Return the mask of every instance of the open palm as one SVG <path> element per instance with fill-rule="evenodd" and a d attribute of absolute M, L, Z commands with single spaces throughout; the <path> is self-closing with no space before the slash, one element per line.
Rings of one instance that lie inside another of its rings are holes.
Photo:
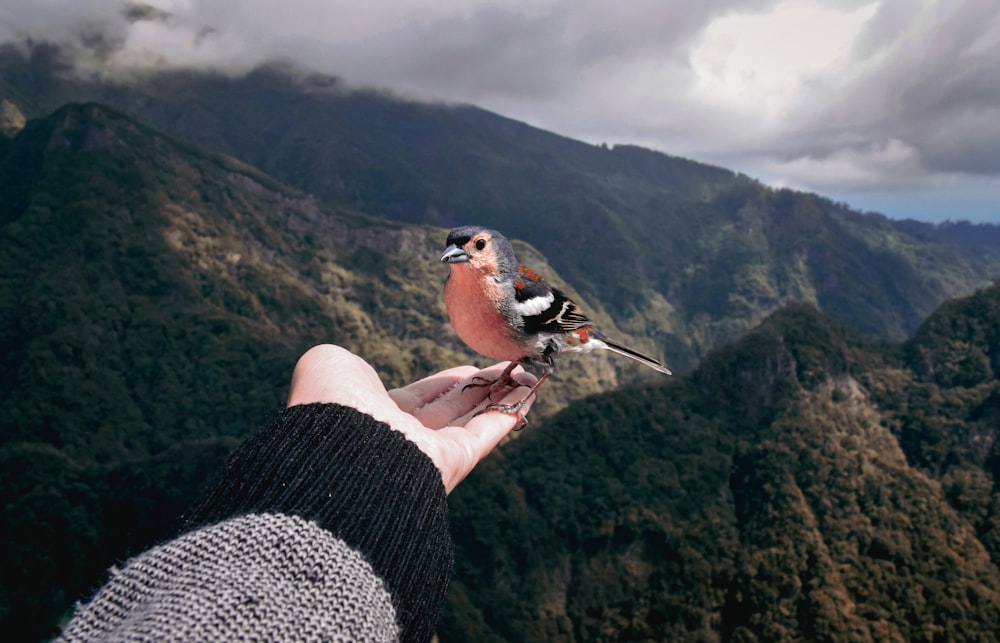
<path fill-rule="evenodd" d="M 493 381 L 503 372 L 504 362 L 483 370 L 470 366 L 461 366 L 445 370 L 400 388 L 387 391 L 374 369 L 361 358 L 340 346 L 320 345 L 309 350 L 300 358 L 293 373 L 288 406 L 311 403 L 338 403 L 366 413 L 402 433 L 428 456 L 440 470 L 446 491 L 450 493 L 472 470 L 519 422 L 518 416 L 497 412 L 477 413 L 490 402 L 515 403 L 526 395 L 536 378 L 518 368 L 512 375 L 521 386 L 506 386 L 499 394 L 503 398 L 489 400 L 490 386 L 468 386 L 476 378 Z M 525 416 L 532 400 L 520 412 Z"/>

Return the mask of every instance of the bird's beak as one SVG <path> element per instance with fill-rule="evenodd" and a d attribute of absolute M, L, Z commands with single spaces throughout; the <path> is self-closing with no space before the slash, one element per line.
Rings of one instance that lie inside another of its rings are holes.
<path fill-rule="evenodd" d="M 465 250 L 453 244 L 446 249 L 440 260 L 446 263 L 457 263 L 469 261 L 469 257 Z"/>

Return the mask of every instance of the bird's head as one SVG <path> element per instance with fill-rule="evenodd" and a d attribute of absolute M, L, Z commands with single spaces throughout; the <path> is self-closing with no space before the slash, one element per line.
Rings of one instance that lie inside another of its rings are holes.
<path fill-rule="evenodd" d="M 513 250 L 508 240 L 500 232 L 479 226 L 464 226 L 451 230 L 446 241 L 447 247 L 440 261 L 453 265 L 453 269 L 460 263 L 486 274 L 502 274 L 516 270 L 517 263 Z"/>

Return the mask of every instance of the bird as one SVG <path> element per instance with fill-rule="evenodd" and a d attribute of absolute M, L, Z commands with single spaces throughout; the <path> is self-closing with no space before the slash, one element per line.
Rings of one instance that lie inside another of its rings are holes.
<path fill-rule="evenodd" d="M 672 374 L 661 362 L 626 346 L 602 333 L 573 300 L 560 290 L 547 283 L 539 275 L 519 261 L 509 240 L 498 231 L 482 226 L 460 226 L 448 232 L 445 250 L 440 260 L 449 265 L 449 274 L 444 285 L 444 299 L 450 321 L 459 338 L 470 348 L 486 357 L 511 362 L 495 381 L 473 382 L 467 386 L 491 385 L 490 398 L 509 384 L 517 384 L 510 375 L 516 366 L 537 367 L 540 373 L 528 394 L 515 404 L 490 404 L 479 412 L 498 411 L 517 416 L 521 424 L 526 424 L 521 411 L 524 404 L 553 373 L 556 359 L 567 353 L 576 352 L 588 353 L 595 349 L 609 350 L 637 361 L 666 375 Z"/>

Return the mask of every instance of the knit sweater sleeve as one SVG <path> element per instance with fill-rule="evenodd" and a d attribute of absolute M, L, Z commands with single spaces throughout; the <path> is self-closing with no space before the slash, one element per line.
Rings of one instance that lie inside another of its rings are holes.
<path fill-rule="evenodd" d="M 351 408 L 330 403 L 289 407 L 236 451 L 215 487 L 189 516 L 187 532 L 130 560 L 121 570 L 112 570 L 110 578 L 89 603 L 80 607 L 63 634 L 64 640 L 154 638 L 172 639 L 351 640 L 429 640 L 445 596 L 453 558 L 443 483 L 436 467 L 413 443 L 387 425 Z"/>

